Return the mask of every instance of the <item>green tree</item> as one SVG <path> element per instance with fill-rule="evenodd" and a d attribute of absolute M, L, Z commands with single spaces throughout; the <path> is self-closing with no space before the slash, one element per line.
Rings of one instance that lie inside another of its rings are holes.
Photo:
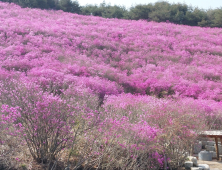
<path fill-rule="evenodd" d="M 41 9 L 48 9 L 48 7 L 47 0 L 37 0 L 37 7 Z"/>
<path fill-rule="evenodd" d="M 205 20 L 207 20 L 207 15 L 205 11 L 201 10 L 198 8 L 194 8 L 194 10 L 191 6 L 190 8 L 186 13 L 185 17 L 186 19 L 185 23 L 186 25 L 197 26 L 198 24 L 199 23 L 200 23 Z"/>
<path fill-rule="evenodd" d="M 60 0 L 59 3 L 60 9 L 66 12 L 71 12 L 72 10 L 72 1 L 70 0 Z"/>
<path fill-rule="evenodd" d="M 51 9 L 55 9 L 56 7 L 56 1 L 54 0 L 47 0 L 47 8 Z"/>
<path fill-rule="evenodd" d="M 100 8 L 96 5 L 87 5 L 81 8 L 81 14 L 86 15 L 101 16 L 102 16 L 102 12 L 103 12 L 101 8 Z"/>
<path fill-rule="evenodd" d="M 214 13 L 214 19 L 212 21 L 213 25 L 212 23 L 212 26 L 217 27 L 222 27 L 222 8 L 218 9 L 216 9 Z"/>
<path fill-rule="evenodd" d="M 124 18 L 128 19 L 136 20 L 143 19 L 148 19 L 148 17 L 149 13 L 153 11 L 153 6 L 151 3 L 147 5 L 136 5 L 135 7 L 131 7 L 129 12 L 127 16 L 127 17 Z"/>
<path fill-rule="evenodd" d="M 102 13 L 102 17 L 107 18 L 123 18 L 126 11 L 125 7 L 115 6 L 117 5 L 111 6 L 112 5 L 108 5 L 104 6 L 100 6 Z"/>
<path fill-rule="evenodd" d="M 78 1 L 72 1 L 72 7 L 71 12 L 74 13 L 80 14 L 81 12 L 81 6 L 80 6 Z"/>
<path fill-rule="evenodd" d="M 165 22 L 166 20 L 170 20 L 171 13 L 170 12 L 170 4 L 168 2 L 162 1 L 164 2 L 156 2 L 154 6 L 153 11 L 148 15 L 151 20 L 159 22 Z"/>
<path fill-rule="evenodd" d="M 21 6 L 22 7 L 39 8 L 38 7 L 38 5 L 37 0 L 12 0 L 12 2 L 17 4 Z"/>
<path fill-rule="evenodd" d="M 78 1 L 73 1 L 73 2 L 70 0 L 60 0 L 59 3 L 59 8 L 64 11 L 66 12 L 79 13 L 81 11 Z"/>
<path fill-rule="evenodd" d="M 174 23 L 180 24 L 184 24 L 183 23 L 185 19 L 185 16 L 188 9 L 188 6 L 186 4 L 182 4 L 178 3 L 179 4 L 172 4 L 170 7 L 170 18 L 169 20 Z"/>

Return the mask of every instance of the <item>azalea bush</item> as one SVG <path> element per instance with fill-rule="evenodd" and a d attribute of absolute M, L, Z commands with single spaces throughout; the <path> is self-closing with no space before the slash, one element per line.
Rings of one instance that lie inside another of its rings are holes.
<path fill-rule="evenodd" d="M 84 165 L 85 169 L 92 167 L 95 167 L 103 169 L 151 169 L 158 169 L 163 167 L 163 158 L 162 151 L 160 146 L 156 145 L 157 139 L 157 134 L 160 133 L 159 129 L 154 128 L 149 126 L 146 122 L 131 123 L 127 117 L 117 118 L 107 118 L 101 121 L 97 127 L 96 131 L 91 131 L 85 135 L 84 139 L 87 145 L 86 149 L 90 158 Z"/>
<path fill-rule="evenodd" d="M 71 148 L 77 139 L 80 133 L 90 128 L 95 122 L 87 117 L 89 109 L 83 109 L 83 107 L 69 104 L 68 100 L 65 101 L 58 97 L 43 92 L 38 86 L 28 83 L 22 83 L 15 80 L 1 82 L 0 101 L 2 103 L 1 110 L 1 124 L 7 127 L 4 131 L 4 133 L 10 136 L 16 137 L 25 141 L 33 158 L 40 163 L 49 164 L 56 160 L 59 153 L 66 148 Z M 5 140 L 4 138 L 0 140 Z"/>
<path fill-rule="evenodd" d="M 34 159 L 35 159 L 39 162 L 45 162 L 45 163 L 49 160 L 51 161 L 66 145 L 67 141 L 71 139 L 72 135 L 70 134 L 71 128 L 68 121 L 75 121 L 73 120 L 69 120 L 68 117 L 74 116 L 74 112 L 70 110 L 71 108 L 67 105 L 61 101 L 61 99 L 49 95 L 45 95 L 40 91 L 36 91 L 37 87 L 25 87 L 18 83 L 5 83 L 1 88 L 5 90 L 1 92 L 1 102 L 3 103 L 1 113 L 2 111 L 2 120 L 7 122 L 12 121 L 14 128 L 16 129 L 13 135 L 17 135 L 25 139 L 26 142 Z"/>
<path fill-rule="evenodd" d="M 148 96 L 137 96 L 130 94 L 124 94 L 117 96 L 107 96 L 106 100 L 103 106 L 107 114 L 106 117 L 118 117 L 127 116 L 128 120 L 133 124 L 136 124 L 137 127 L 141 127 L 135 122 L 138 122 L 141 126 L 141 121 L 145 121 L 148 125 L 159 130 L 155 139 L 155 148 L 162 156 L 163 160 L 164 156 L 168 163 L 171 168 L 177 168 L 182 166 L 188 155 L 192 154 L 191 147 L 198 137 L 198 133 L 202 131 L 207 130 L 213 127 L 218 126 L 214 118 L 209 119 L 209 113 L 215 116 L 219 114 L 215 112 L 220 112 L 220 116 L 217 120 L 221 120 L 221 104 L 208 101 L 199 101 L 192 99 L 187 98 L 175 100 L 176 99 L 158 99 L 154 97 Z M 141 128 L 141 133 L 146 132 L 145 130 Z M 151 150 L 152 144 L 148 145 Z M 149 135 L 144 138 L 148 139 Z M 208 113 L 206 112 L 208 109 Z"/>

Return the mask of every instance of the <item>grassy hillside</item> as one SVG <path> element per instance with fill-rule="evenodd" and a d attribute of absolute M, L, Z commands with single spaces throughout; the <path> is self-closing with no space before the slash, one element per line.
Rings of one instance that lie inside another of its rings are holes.
<path fill-rule="evenodd" d="M 33 159 L 37 162 L 51 167 L 56 162 L 63 162 L 65 167 L 69 164 L 73 167 L 109 169 L 162 169 L 164 164 L 164 155 L 167 155 L 169 165 L 174 168 L 182 166 L 190 147 L 194 142 L 199 131 L 209 129 L 221 130 L 222 110 L 222 28 L 205 28 L 185 26 L 168 23 L 161 23 L 112 19 L 107 19 L 91 16 L 85 16 L 57 11 L 23 8 L 16 5 L 0 2 L 0 101 L 1 109 L 0 140 L 3 147 L 13 148 L 15 154 L 10 161 L 10 165 L 18 168 L 22 166 L 22 161 L 28 166 L 28 159 Z M 24 155 L 22 147 L 29 148 L 26 160 Z M 8 149 L 8 154 L 12 150 Z M 17 161 L 18 156 L 21 161 Z"/>

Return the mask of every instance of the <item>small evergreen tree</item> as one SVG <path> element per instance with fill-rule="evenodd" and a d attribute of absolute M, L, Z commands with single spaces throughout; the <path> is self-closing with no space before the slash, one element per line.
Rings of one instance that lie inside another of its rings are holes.
<path fill-rule="evenodd" d="M 218 27 L 222 27 L 222 8 L 218 9 L 216 9 L 214 14 L 214 18 L 212 22 L 213 22 L 213 26 Z"/>
<path fill-rule="evenodd" d="M 73 1 L 73 2 L 70 0 L 60 0 L 59 3 L 59 8 L 64 11 L 66 12 L 79 13 L 80 13 L 81 9 L 79 4 L 78 1 Z"/>

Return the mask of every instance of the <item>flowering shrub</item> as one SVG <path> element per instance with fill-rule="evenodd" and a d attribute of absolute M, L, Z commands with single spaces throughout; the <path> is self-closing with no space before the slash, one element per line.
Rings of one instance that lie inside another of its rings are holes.
<path fill-rule="evenodd" d="M 161 132 L 157 129 L 149 126 L 145 121 L 141 121 L 137 123 L 130 123 L 129 118 L 125 117 L 120 118 L 118 117 L 114 119 L 104 114 L 106 118 L 97 126 L 98 130 L 87 134 L 85 138 L 89 147 L 88 151 L 91 155 L 92 158 L 90 160 L 85 166 L 89 168 L 90 167 L 95 166 L 99 168 L 110 169 L 158 169 L 163 166 L 163 158 L 160 146 L 156 145 L 156 135 Z"/>
<path fill-rule="evenodd" d="M 179 99 L 175 100 L 165 99 L 158 99 L 154 97 L 128 94 L 122 94 L 117 96 L 107 96 L 103 107 L 106 113 L 106 117 L 116 117 L 120 118 L 123 116 L 127 116 L 129 121 L 130 122 L 138 127 L 142 124 L 141 121 L 145 121 L 148 125 L 154 128 L 158 129 L 158 134 L 155 140 L 155 149 L 161 150 L 161 154 L 166 156 L 169 159 L 168 162 L 171 168 L 176 168 L 182 166 L 186 158 L 190 151 L 190 147 L 195 141 L 198 136 L 198 132 L 211 128 L 216 129 L 221 129 L 220 125 L 222 112 L 221 103 L 215 103 L 214 101 L 196 100 L 188 98 Z M 140 136 L 134 135 L 137 139 L 141 139 L 140 133 L 136 132 Z M 147 131 L 141 129 L 144 133 Z M 144 138 L 148 139 L 149 135 Z M 150 149 L 152 145 L 148 145 Z"/>
<path fill-rule="evenodd" d="M 39 162 L 44 162 L 51 161 L 67 144 L 68 140 L 72 139 L 72 134 L 70 134 L 71 129 L 70 122 L 75 120 L 70 119 L 74 114 L 70 107 L 60 99 L 49 95 L 44 95 L 41 91 L 37 91 L 37 87 L 28 86 L 24 87 L 18 83 L 14 83 L 10 84 L 6 83 L 0 87 L 5 89 L 1 91 L 1 103 L 3 103 L 1 113 L 3 124 L 8 123 L 12 123 L 14 128 L 16 129 L 14 133 L 10 132 L 12 136 L 15 135 L 25 139 L 26 142 L 34 159 L 35 159 Z"/>
<path fill-rule="evenodd" d="M 92 120 L 88 119 L 87 116 L 84 120 L 84 110 L 81 110 L 79 105 L 72 105 L 58 97 L 43 93 L 39 87 L 29 83 L 24 84 L 14 80 L 11 81 L 5 81 L 1 83 L 0 100 L 2 104 L 1 111 L 1 124 L 9 126 L 7 127 L 5 133 L 11 136 L 15 136 L 22 139 L 26 142 L 32 156 L 37 162 L 50 163 L 57 158 L 56 157 L 64 148 L 71 147 L 72 143 L 76 140 L 78 134 L 82 131 L 90 127 L 91 124 L 93 124 Z M 87 124 L 83 123 L 88 120 Z M 79 114 L 80 110 L 83 113 Z"/>

